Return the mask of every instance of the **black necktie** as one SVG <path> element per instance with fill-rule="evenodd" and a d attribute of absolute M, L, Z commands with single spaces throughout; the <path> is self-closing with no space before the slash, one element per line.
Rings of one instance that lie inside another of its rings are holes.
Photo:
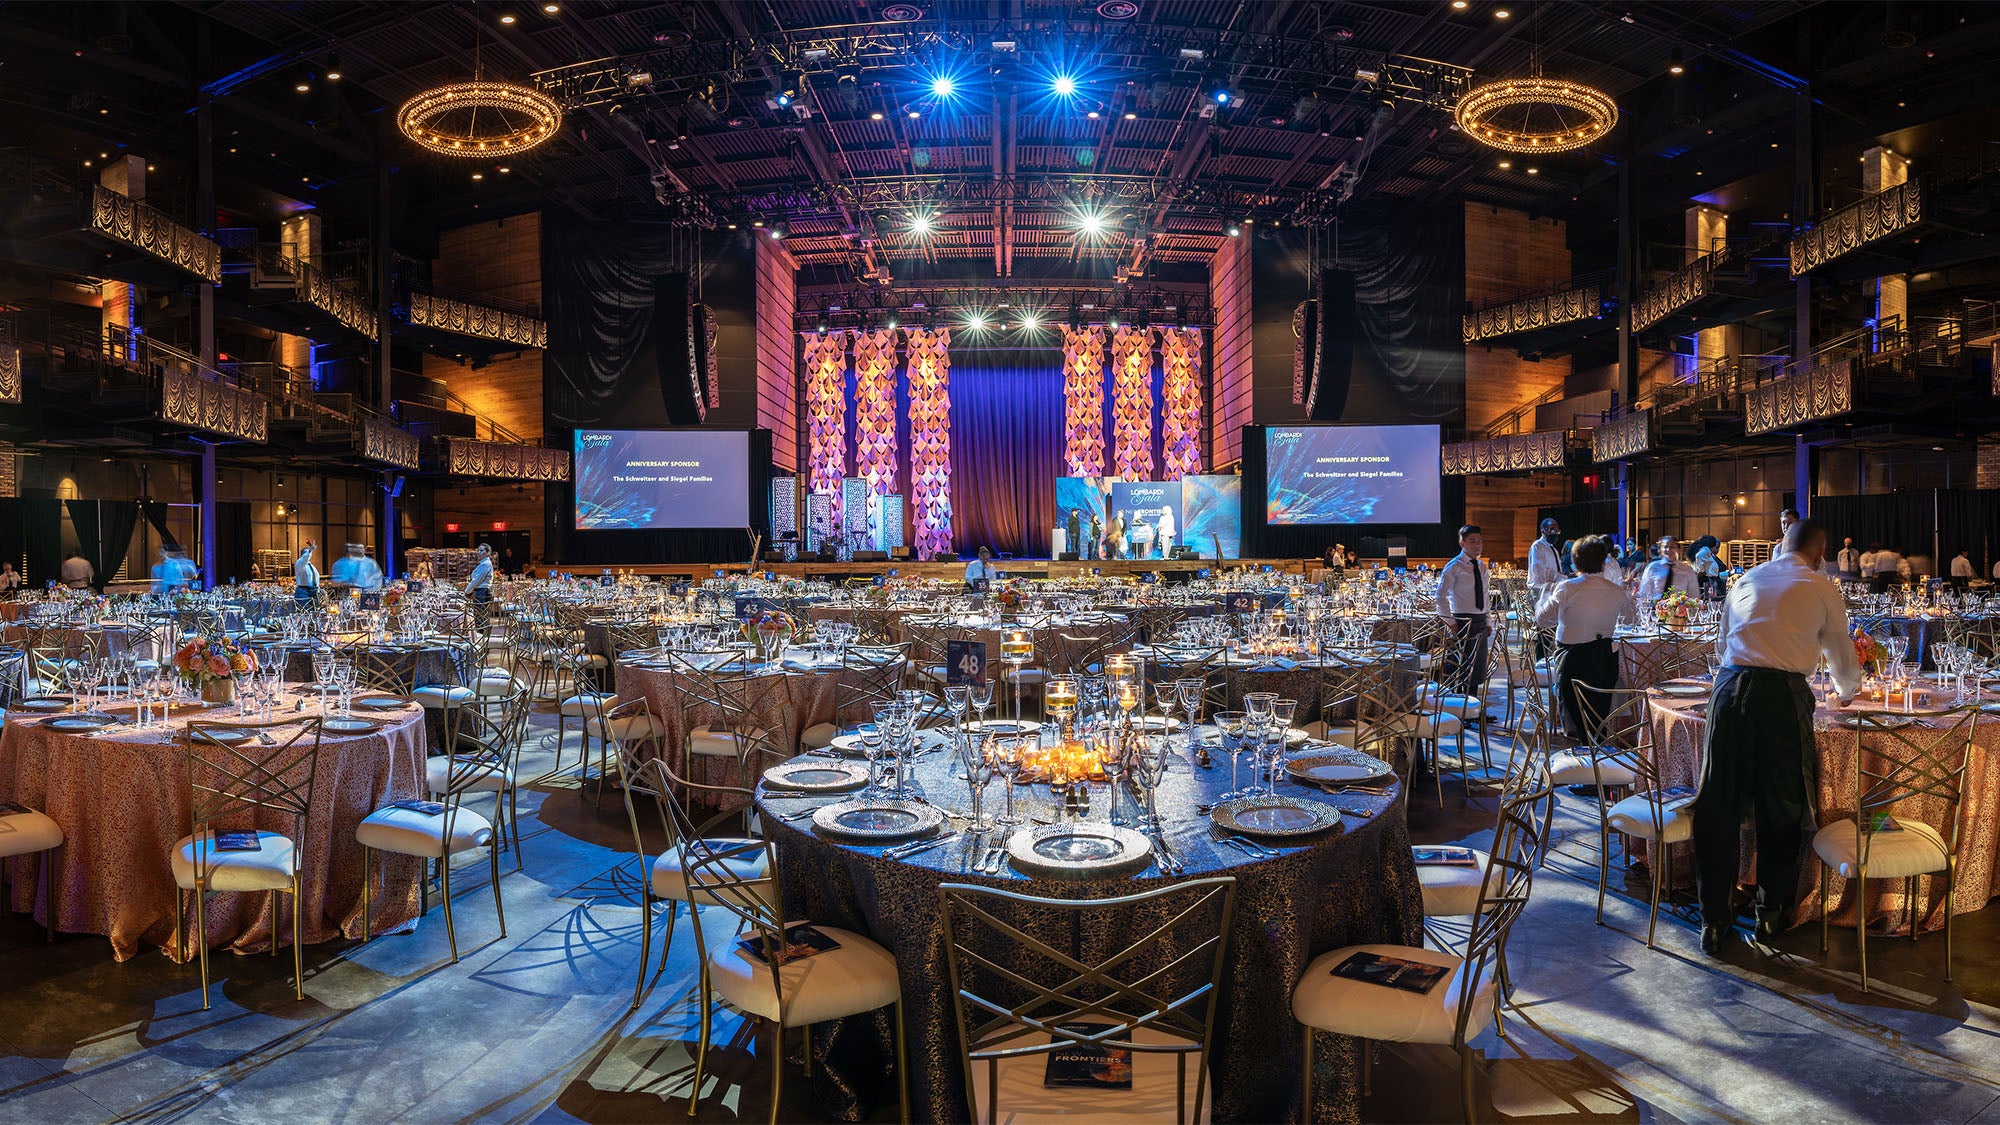
<path fill-rule="evenodd" d="M 1475 599 L 1474 612 L 1484 612 L 1485 590 L 1482 570 L 1477 559 L 1472 559 L 1471 564 L 1474 576 Z"/>

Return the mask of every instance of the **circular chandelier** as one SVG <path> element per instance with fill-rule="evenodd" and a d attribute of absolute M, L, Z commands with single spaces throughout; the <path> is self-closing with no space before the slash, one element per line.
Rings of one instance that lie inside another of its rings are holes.
<path fill-rule="evenodd" d="M 494 157 L 518 154 L 542 144 L 554 135 L 563 117 L 559 103 L 540 90 L 526 86 L 477 80 L 441 86 L 418 94 L 403 105 L 396 116 L 399 129 L 414 142 L 430 151 L 449 156 Z M 481 126 L 479 110 L 496 110 L 497 121 Z"/>
<path fill-rule="evenodd" d="M 1594 88 L 1566 80 L 1535 76 L 1494 81 L 1474 88 L 1461 98 L 1453 114 L 1462 132 L 1491 147 L 1515 153 L 1562 152 L 1587 145 L 1606 135 L 1617 123 L 1618 109 L 1612 97 Z"/>

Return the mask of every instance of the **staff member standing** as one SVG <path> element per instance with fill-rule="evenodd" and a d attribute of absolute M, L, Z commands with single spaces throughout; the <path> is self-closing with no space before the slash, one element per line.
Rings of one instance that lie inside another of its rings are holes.
<path fill-rule="evenodd" d="M 1659 557 L 1648 564 L 1640 580 L 1638 595 L 1640 599 L 1656 599 L 1673 590 L 1677 590 L 1692 598 L 1699 595 L 1696 571 L 1682 559 L 1678 543 L 1669 535 L 1658 540 Z"/>
<path fill-rule="evenodd" d="M 1862 674 L 1849 634 L 1848 620 L 1838 586 L 1820 570 L 1828 537 L 1819 520 L 1800 519 L 1789 528 L 1779 556 L 1739 577 L 1724 600 L 1719 645 L 1721 661 L 1709 710 L 1703 780 L 1697 797 L 1692 832 L 1703 921 L 1702 948 L 1712 955 L 1732 936 L 1740 824 L 1754 814 L 1757 834 L 1757 936 L 1767 941 L 1783 930 L 1798 887 L 1799 856 L 1805 833 L 1815 830 L 1816 750 L 1811 723 L 1816 700 L 1806 678 L 1823 654 L 1841 703 L 1850 702 L 1860 687 Z"/>
<path fill-rule="evenodd" d="M 1950 565 L 1950 583 L 1953 589 L 1961 593 L 1967 590 L 1971 581 L 1976 575 L 1976 571 L 1965 550 L 1961 550 L 1952 559 Z"/>
<path fill-rule="evenodd" d="M 301 605 L 308 605 L 316 600 L 320 581 L 320 573 L 310 559 L 315 545 L 308 540 L 301 548 L 293 566 L 295 585 L 295 599 Z"/>
<path fill-rule="evenodd" d="M 1436 599 L 1438 613 L 1449 623 L 1452 639 L 1441 674 L 1441 681 L 1452 693 L 1479 694 L 1485 680 L 1490 642 L 1490 576 L 1480 556 L 1483 551 L 1483 534 L 1479 526 L 1467 524 L 1459 528 L 1458 539 L 1462 550 L 1441 570 Z"/>
<path fill-rule="evenodd" d="M 482 543 L 478 548 L 477 561 L 467 581 L 465 592 L 475 606 L 475 618 L 480 629 L 486 629 L 488 610 L 492 595 L 491 587 L 494 571 L 490 545 Z"/>
<path fill-rule="evenodd" d="M 1633 599 L 1621 583 L 1604 572 L 1611 545 L 1600 535 L 1580 539 L 1573 552 L 1579 575 L 1555 585 L 1536 613 L 1536 625 L 1555 631 L 1557 646 L 1557 691 L 1565 727 L 1573 737 L 1583 741 L 1591 737 L 1582 720 L 1575 684 L 1579 682 L 1607 690 L 1617 687 L 1620 668 L 1612 638 L 1619 618 L 1638 616 Z"/>
<path fill-rule="evenodd" d="M 1855 548 L 1853 539 L 1849 537 L 1844 539 L 1843 547 L 1837 554 L 1837 569 L 1844 578 L 1856 578 L 1861 576 L 1863 555 Z"/>
<path fill-rule="evenodd" d="M 1565 566 L 1561 545 L 1561 527 L 1555 518 L 1545 518 L 1539 525 L 1540 536 L 1529 546 L 1527 565 L 1527 583 L 1533 602 L 1530 611 L 1538 610 L 1546 599 L 1571 571 Z M 1587 574 L 1590 568 L 1582 568 Z"/>

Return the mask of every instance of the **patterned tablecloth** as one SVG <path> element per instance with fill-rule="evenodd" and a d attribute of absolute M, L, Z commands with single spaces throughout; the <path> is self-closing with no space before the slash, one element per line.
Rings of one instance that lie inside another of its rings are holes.
<path fill-rule="evenodd" d="M 186 754 L 180 743 L 162 743 L 158 729 L 140 732 L 125 724 L 104 734 L 70 735 L 42 726 L 45 716 L 8 713 L 0 739 L 0 801 L 16 801 L 45 812 L 61 826 L 66 842 L 53 856 L 55 927 L 66 932 L 106 934 L 119 961 L 171 943 L 175 887 L 169 861 L 173 845 L 193 830 Z M 385 727 L 367 735 L 323 740 L 302 855 L 304 940 L 309 945 L 341 934 L 359 938 L 362 926 L 361 849 L 353 834 L 359 822 L 387 802 L 425 796 L 421 709 L 415 706 L 389 714 Z M 247 953 L 269 948 L 272 922 L 267 895 L 224 893 L 209 896 L 205 921 L 210 945 Z M 417 917 L 420 860 L 383 854 L 374 866 L 386 889 L 373 902 L 378 933 Z M 13 864 L 10 907 L 46 918 L 42 866 L 31 860 Z M 229 818 L 224 826 L 294 833 L 292 817 L 266 812 Z M 186 704 L 176 710 L 176 721 L 205 717 L 233 722 L 228 712 Z M 290 903 L 282 900 L 278 908 L 289 926 Z M 129 706 L 105 710 L 130 719 Z"/>
<path fill-rule="evenodd" d="M 1417 944 L 1421 935 L 1421 891 L 1409 841 L 1400 787 L 1385 798 L 1343 793 L 1338 804 L 1374 812 L 1260 862 L 1213 840 L 1194 807 L 1228 788 L 1228 768 L 1196 769 L 1178 755 L 1157 795 L 1170 846 L 1186 866 L 1185 878 L 1228 873 L 1239 880 L 1211 1065 L 1214 1121 L 1301 1121 L 1298 1031 L 1290 1016 L 1290 993 L 1312 956 L 1360 942 Z M 1047 897 L 1110 897 L 1157 887 L 1165 877 L 1153 866 L 1130 878 L 1083 882 L 1029 878 L 1009 868 L 997 877 L 969 873 L 970 837 L 899 862 L 883 857 L 881 847 L 853 846 L 818 836 L 807 818 L 787 823 L 778 817 L 819 802 L 759 792 L 777 847 L 786 915 L 854 930 L 884 944 L 896 956 L 906 1016 L 913 1120 L 969 1121 L 945 974 L 937 885 L 949 879 Z M 841 1120 L 854 1120 L 895 1099 L 893 1042 L 886 1010 L 815 1028 L 815 1090 L 823 1105 Z M 1314 1122 L 1359 1120 L 1359 1042 L 1343 1036 L 1317 1037 Z M 919 757 L 914 780 L 933 803 L 960 810 L 968 804 L 967 783 L 950 779 L 954 759 L 942 753 Z M 1141 929 L 1143 919 L 1123 918 L 1066 935 L 1072 955 L 1101 956 Z M 1024 911 L 1014 922 L 1061 947 L 1066 934 Z M 1022 787 L 1021 794 L 1041 794 L 1033 810 L 1017 796 L 1022 814 L 1048 811 L 1047 789 Z M 1093 817 L 1106 816 L 1105 787 L 1093 791 Z M 987 793 L 988 808 L 998 809 L 999 782 Z M 1289 793 L 1335 799 L 1285 783 Z"/>
<path fill-rule="evenodd" d="M 1977 912 L 2000 891 L 2000 723 L 1980 719 L 1969 757 L 1957 858 L 1957 877 L 1952 913 Z M 1699 786 L 1707 724 L 1706 699 L 1667 696 L 1657 691 L 1650 694 L 1654 740 L 1663 784 Z M 1857 733 L 1838 724 L 1835 713 L 1822 705 L 1814 717 L 1819 769 L 1816 799 L 1820 826 L 1852 818 L 1855 805 L 1855 775 L 1858 764 Z M 1902 879 L 1870 879 L 1866 891 L 1866 916 L 1869 922 L 1886 918 L 1893 927 L 1906 925 L 1908 907 Z M 1820 915 L 1819 864 L 1808 843 L 1804 850 L 1794 923 L 1816 918 Z M 1925 929 L 1943 927 L 1943 876 L 1919 876 L 1918 893 Z M 1856 915 L 1853 881 L 1835 879 L 1830 882 L 1830 920 L 1852 926 Z M 1943 823 L 1944 803 L 1925 799 L 1908 801 L 1898 812 L 1937 827 Z M 1692 844 L 1674 845 L 1673 873 L 1677 884 L 1693 884 Z M 1754 871 L 1754 827 L 1743 828 L 1742 877 L 1749 882 Z"/>
<path fill-rule="evenodd" d="M 1620 661 L 1619 688 L 1651 688 L 1662 682 L 1687 676 L 1703 675 L 1708 672 L 1707 655 L 1715 651 L 1715 638 L 1620 632 L 1613 641 Z"/>
<path fill-rule="evenodd" d="M 1299 702 L 1297 722 L 1303 723 L 1324 718 L 1318 714 L 1322 676 L 1333 665 L 1318 657 L 1272 658 L 1238 655 L 1208 666 L 1207 676 L 1211 683 L 1220 678 L 1229 708 L 1241 710 L 1245 693 L 1270 692 Z M 1414 692 L 1419 671 L 1414 649 L 1398 648 L 1392 656 L 1354 653 L 1343 665 L 1352 667 L 1355 663 L 1385 664 L 1391 676 L 1392 698 L 1396 692 Z M 1148 679 L 1170 678 L 1194 669 L 1185 656 L 1170 650 L 1144 649 L 1136 650 L 1147 658 Z M 1346 714 L 1331 717 L 1342 721 L 1353 718 L 1350 706 Z"/>

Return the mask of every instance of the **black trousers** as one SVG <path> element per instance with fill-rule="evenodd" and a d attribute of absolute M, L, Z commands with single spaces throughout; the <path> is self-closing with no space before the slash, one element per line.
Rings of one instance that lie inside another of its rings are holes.
<path fill-rule="evenodd" d="M 1619 661 L 1612 639 L 1600 638 L 1595 640 L 1573 644 L 1559 644 L 1556 658 L 1558 698 L 1565 728 L 1571 737 L 1581 742 L 1594 743 L 1598 732 L 1587 730 L 1575 685 L 1581 683 L 1607 690 L 1617 687 L 1620 671 Z M 1604 700 L 1592 699 L 1600 712 L 1604 709 Z"/>
<path fill-rule="evenodd" d="M 1740 826 L 1746 818 L 1754 820 L 1757 836 L 1757 916 L 1784 926 L 1798 889 L 1800 857 L 1806 832 L 1812 829 L 1817 757 L 1812 731 L 1813 694 L 1803 675 L 1774 669 L 1726 667 L 1718 673 L 1709 710 L 1704 775 L 1695 809 L 1692 841 L 1696 854 L 1698 889 L 1705 924 L 1730 927 L 1734 915 L 1732 898 L 1739 866 Z"/>
<path fill-rule="evenodd" d="M 1482 693 L 1487 676 L 1491 635 L 1489 619 L 1484 615 L 1455 615 L 1453 619 L 1453 641 L 1446 654 L 1440 679 L 1450 692 L 1462 694 L 1477 694 Z"/>

